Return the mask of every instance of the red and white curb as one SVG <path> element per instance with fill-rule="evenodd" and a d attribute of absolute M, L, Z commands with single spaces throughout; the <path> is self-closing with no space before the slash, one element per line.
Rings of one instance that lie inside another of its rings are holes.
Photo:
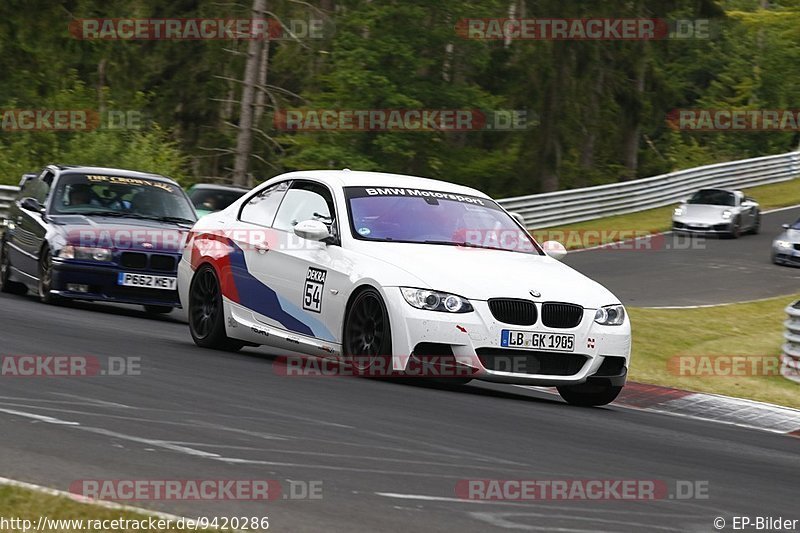
<path fill-rule="evenodd" d="M 610 406 L 615 406 L 660 413 L 687 418 L 731 425 L 793 436 L 800 437 L 800 410 L 767 403 L 715 394 L 687 391 L 673 388 L 632 382 L 628 382 L 619 396 Z M 536 390 L 558 394 L 554 389 L 536 387 Z"/>

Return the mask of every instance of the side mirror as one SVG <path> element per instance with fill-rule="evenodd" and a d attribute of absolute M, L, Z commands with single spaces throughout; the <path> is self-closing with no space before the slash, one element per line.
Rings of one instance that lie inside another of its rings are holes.
<path fill-rule="evenodd" d="M 325 224 L 318 220 L 309 219 L 298 223 L 294 227 L 294 233 L 298 236 L 305 239 L 316 241 L 321 241 L 330 237 L 329 230 Z"/>
<path fill-rule="evenodd" d="M 22 176 L 19 183 L 19 187 L 21 188 L 29 181 L 38 177 L 39 173 L 26 173 L 22 175 Z"/>
<path fill-rule="evenodd" d="M 782 227 L 784 229 L 789 229 L 790 227 L 790 225 L 788 224 L 782 224 L 781 228 Z"/>
<path fill-rule="evenodd" d="M 526 223 L 524 217 L 524 216 L 519 213 L 515 212 L 510 212 L 510 214 L 522 227 L 527 229 Z"/>
<path fill-rule="evenodd" d="M 41 205 L 35 198 L 29 197 L 24 197 L 20 202 L 20 207 L 25 210 L 38 213 L 42 213 L 43 209 Z"/>
<path fill-rule="evenodd" d="M 556 241 L 547 241 L 542 244 L 542 248 L 548 256 L 560 261 L 567 255 L 567 250 L 560 242 Z"/>

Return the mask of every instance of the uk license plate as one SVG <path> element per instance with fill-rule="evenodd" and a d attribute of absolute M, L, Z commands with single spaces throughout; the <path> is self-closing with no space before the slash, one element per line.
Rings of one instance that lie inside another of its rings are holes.
<path fill-rule="evenodd" d="M 143 274 L 127 273 L 120 272 L 118 276 L 118 285 L 132 287 L 147 288 L 165 290 L 175 290 L 177 283 L 177 277 L 157 276 Z"/>
<path fill-rule="evenodd" d="M 575 338 L 574 334 L 549 333 L 529 331 L 504 330 L 501 331 L 501 346 L 504 347 L 546 351 L 573 352 L 575 347 Z"/>

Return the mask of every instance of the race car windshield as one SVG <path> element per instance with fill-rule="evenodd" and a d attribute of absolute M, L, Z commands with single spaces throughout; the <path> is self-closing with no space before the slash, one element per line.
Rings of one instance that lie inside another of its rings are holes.
<path fill-rule="evenodd" d="M 51 212 L 57 214 L 80 214 L 90 216 L 108 216 L 134 218 L 142 218 L 175 222 L 195 223 L 196 216 L 189 202 L 180 189 L 174 184 L 148 179 L 109 175 L 90 175 L 73 173 L 63 175 L 59 181 L 53 194 Z"/>
<path fill-rule="evenodd" d="M 543 255 L 540 247 L 513 219 L 494 202 L 490 199 L 445 192 L 406 188 L 378 188 L 346 187 L 345 192 L 348 203 L 351 228 L 354 237 L 360 240 L 474 247 Z"/>
<path fill-rule="evenodd" d="M 697 191 L 688 201 L 689 204 L 711 205 L 728 206 L 735 206 L 735 197 L 733 193 L 727 191 L 710 189 Z"/>

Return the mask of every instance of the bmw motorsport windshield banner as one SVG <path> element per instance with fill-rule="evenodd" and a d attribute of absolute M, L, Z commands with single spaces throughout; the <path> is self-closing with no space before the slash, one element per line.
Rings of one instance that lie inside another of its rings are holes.
<path fill-rule="evenodd" d="M 415 188 L 391 187 L 346 187 L 345 191 L 348 198 L 375 197 L 415 197 L 448 200 L 495 209 L 500 209 L 493 201 L 487 199 L 469 195 Z"/>

